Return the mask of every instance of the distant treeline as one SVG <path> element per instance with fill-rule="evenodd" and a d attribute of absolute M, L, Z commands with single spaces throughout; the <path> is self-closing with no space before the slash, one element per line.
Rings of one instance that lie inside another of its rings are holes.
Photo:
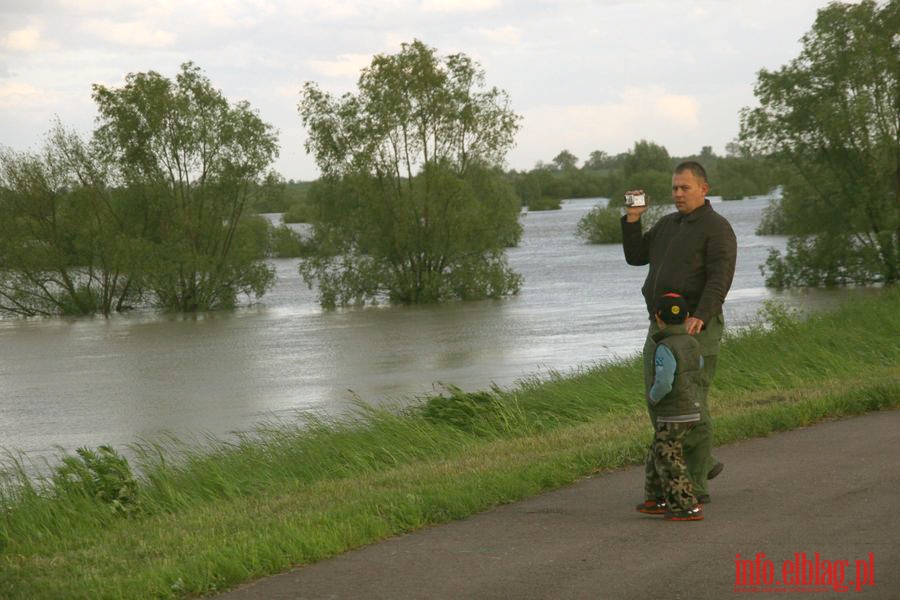
<path fill-rule="evenodd" d="M 524 206 L 532 210 L 558 209 L 563 199 L 603 197 L 621 198 L 625 190 L 640 188 L 647 190 L 658 203 L 666 203 L 670 200 L 669 189 L 672 169 L 681 162 L 692 159 L 703 165 L 709 176 L 712 194 L 731 200 L 766 194 L 779 184 L 777 170 L 765 158 L 752 155 L 735 143 L 728 144 L 726 156 L 715 155 L 710 146 L 704 146 L 698 154 L 672 158 L 665 147 L 642 139 L 630 151 L 612 155 L 597 149 L 579 166 L 579 157 L 564 149 L 550 162 L 539 161 L 530 171 L 509 170 L 505 174 Z M 277 180 L 266 190 L 256 196 L 254 207 L 260 213 L 285 213 L 285 222 L 309 222 L 313 217 L 306 193 L 313 182 Z"/>
<path fill-rule="evenodd" d="M 579 167 L 579 158 L 564 149 L 548 163 L 540 162 L 530 171 L 509 171 L 508 176 L 524 205 L 533 210 L 558 207 L 561 199 L 599 197 L 620 198 L 627 189 L 644 188 L 658 201 L 665 202 L 669 200 L 669 187 L 672 169 L 679 163 L 686 160 L 695 160 L 703 165 L 709 176 L 712 194 L 732 199 L 765 194 L 778 185 L 777 174 L 764 158 L 751 155 L 735 143 L 729 144 L 726 157 L 716 155 L 710 146 L 704 146 L 698 154 L 680 157 L 671 157 L 665 147 L 650 141 L 637 141 L 630 151 L 613 155 L 595 149 Z"/>

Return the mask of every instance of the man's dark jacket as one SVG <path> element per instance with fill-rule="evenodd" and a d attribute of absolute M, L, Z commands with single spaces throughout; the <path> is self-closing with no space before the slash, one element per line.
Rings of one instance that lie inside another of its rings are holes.
<path fill-rule="evenodd" d="M 737 250 L 736 237 L 728 221 L 713 210 L 707 199 L 705 204 L 687 215 L 677 212 L 664 216 L 646 233 L 642 234 L 640 221 L 629 223 L 622 217 L 623 245 L 627 263 L 636 266 L 649 264 L 650 268 L 642 290 L 650 315 L 657 299 L 665 292 L 677 292 L 683 295 L 688 305 L 691 315 L 707 323 L 722 311 L 722 306 L 733 279 Z"/>

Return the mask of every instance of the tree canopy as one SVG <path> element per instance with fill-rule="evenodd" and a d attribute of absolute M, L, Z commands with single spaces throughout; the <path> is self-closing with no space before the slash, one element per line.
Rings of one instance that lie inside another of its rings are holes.
<path fill-rule="evenodd" d="M 261 120 L 245 101 L 231 105 L 193 63 L 184 63 L 174 82 L 153 71 L 128 74 L 124 87 L 113 89 L 95 84 L 93 96 L 99 112 L 95 141 L 116 175 L 116 180 L 126 187 L 147 214 L 152 215 L 143 237 L 155 262 L 146 264 L 145 284 L 153 294 L 155 303 L 166 309 L 187 311 L 233 306 L 238 292 L 261 296 L 274 282 L 272 269 L 258 262 L 256 255 L 242 244 L 240 233 L 251 184 L 260 179 L 277 153 L 277 139 L 272 127 Z"/>
<path fill-rule="evenodd" d="M 900 275 L 900 141 L 900 36 L 900 2 L 892 1 L 881 4 L 868 0 L 855 4 L 833 3 L 819 11 L 812 29 L 803 36 L 801 55 L 776 71 L 760 70 L 755 92 L 761 107 L 742 111 L 741 140 L 756 152 L 770 155 L 784 170 L 784 196 L 773 219 L 787 225 L 793 234 L 785 257 L 774 251 L 767 262 L 768 284 L 777 286 L 858 283 L 877 281 L 894 283 Z"/>
<path fill-rule="evenodd" d="M 563 150 L 553 159 L 553 163 L 559 171 L 569 171 L 577 168 L 578 158 L 568 150 Z"/>
<path fill-rule="evenodd" d="M 654 171 L 666 173 L 671 173 L 672 167 L 672 162 L 669 154 L 665 147 L 646 140 L 641 140 L 635 143 L 634 147 L 626 156 L 624 162 L 624 174 L 627 179 L 637 173 L 650 171 Z"/>
<path fill-rule="evenodd" d="M 399 303 L 433 302 L 453 298 L 494 297 L 516 292 L 521 280 L 505 263 L 504 248 L 518 243 L 520 202 L 499 170 L 521 120 L 512 110 L 506 93 L 496 88 L 484 89 L 484 72 L 464 53 L 438 57 L 436 50 L 417 40 L 392 55 L 377 55 L 359 77 L 358 92 L 336 98 L 311 81 L 304 86 L 298 110 L 309 133 L 306 149 L 313 154 L 324 176 L 310 191 L 314 244 L 320 252 L 301 263 L 300 271 L 308 285 L 318 284 L 321 304 L 330 306 L 386 300 Z"/>
<path fill-rule="evenodd" d="M 258 260 L 266 251 L 265 225 L 245 214 L 245 205 L 277 151 L 275 133 L 246 103 L 229 104 L 195 65 L 186 62 L 174 82 L 153 71 L 129 74 L 123 87 L 94 86 L 93 97 L 100 113 L 92 141 L 86 142 L 57 124 L 40 153 L 0 152 L 0 310 L 25 315 L 109 313 L 147 304 L 168 310 L 191 311 L 233 306 L 239 293 L 261 296 L 274 282 L 273 270 Z"/>

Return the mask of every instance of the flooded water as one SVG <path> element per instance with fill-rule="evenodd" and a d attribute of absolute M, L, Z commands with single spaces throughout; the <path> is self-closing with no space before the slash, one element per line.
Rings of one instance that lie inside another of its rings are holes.
<path fill-rule="evenodd" d="M 228 312 L 175 317 L 146 312 L 110 318 L 0 320 L 0 445 L 43 456 L 58 446 L 68 449 L 109 443 L 119 447 L 139 439 L 155 439 L 167 431 L 183 437 L 204 433 L 222 436 L 274 416 L 287 416 L 300 409 L 340 413 L 355 396 L 372 403 L 426 394 L 448 383 L 469 390 L 488 388 L 493 382 L 507 388 L 523 377 L 573 369 L 639 351 L 648 322 L 640 290 L 647 268 L 626 266 L 620 245 L 589 245 L 574 237 L 575 223 L 600 200 L 577 200 L 565 202 L 562 210 L 523 215 L 524 233 L 520 246 L 509 251 L 509 262 L 526 280 L 516 298 L 421 307 L 374 307 L 324 312 L 297 273 L 297 260 L 274 260 L 279 283 L 259 304 Z M 724 310 L 730 325 L 751 322 L 765 299 L 775 298 L 811 310 L 831 307 L 859 291 L 812 291 L 779 294 L 764 288 L 759 268 L 771 246 L 783 249 L 786 239 L 753 235 L 767 199 L 714 204 L 732 223 L 740 242 L 736 276 Z"/>

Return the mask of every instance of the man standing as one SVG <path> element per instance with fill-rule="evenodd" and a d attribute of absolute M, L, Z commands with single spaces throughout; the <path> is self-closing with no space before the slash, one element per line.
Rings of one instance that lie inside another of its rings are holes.
<path fill-rule="evenodd" d="M 715 461 L 711 455 L 712 429 L 707 397 L 715 372 L 719 347 L 724 329 L 722 306 L 733 279 L 737 249 L 735 234 L 727 220 L 713 210 L 706 197 L 709 187 L 706 172 L 699 163 L 689 161 L 677 165 L 672 178 L 672 195 L 677 211 L 662 218 L 647 233 L 642 233 L 640 220 L 647 207 L 627 207 L 627 214 L 622 218 L 623 244 L 626 262 L 634 266 L 651 265 L 642 290 L 650 317 L 650 326 L 643 350 L 645 387 L 651 389 L 654 370 L 653 360 L 656 343 L 652 339 L 659 329 L 653 317 L 654 302 L 663 292 L 677 291 L 686 299 L 690 316 L 684 321 L 688 334 L 696 336 L 704 361 L 701 400 L 701 419 L 684 440 L 684 451 L 689 473 L 696 495 L 701 502 L 709 502 L 707 479 L 717 476 L 724 465 Z"/>

